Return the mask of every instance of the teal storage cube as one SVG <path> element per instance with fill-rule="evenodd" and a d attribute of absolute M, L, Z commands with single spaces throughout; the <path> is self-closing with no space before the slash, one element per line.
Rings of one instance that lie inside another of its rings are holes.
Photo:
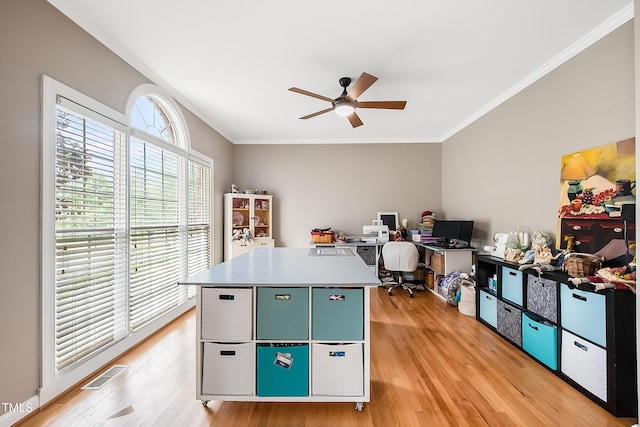
<path fill-rule="evenodd" d="M 523 306 L 523 279 L 522 272 L 511 268 L 503 267 L 501 275 L 501 292 L 502 298 L 506 299 L 520 306 Z"/>
<path fill-rule="evenodd" d="M 338 288 L 312 288 L 312 339 L 317 340 L 340 341 L 348 341 L 363 340 L 364 330 L 364 320 L 363 299 L 364 291 L 361 287 L 356 289 Z"/>
<path fill-rule="evenodd" d="M 257 344 L 257 367 L 256 371 L 257 396 L 309 396 L 309 349 L 308 344 Z"/>
<path fill-rule="evenodd" d="M 557 370 L 557 327 L 543 322 L 542 318 L 540 318 L 529 313 L 522 313 L 522 348 L 532 356 L 553 370 Z"/>
<path fill-rule="evenodd" d="M 570 289 L 568 285 L 563 283 L 561 286 L 561 318 L 562 328 L 572 332 L 603 347 L 606 347 L 606 299 L 605 295 L 584 291 L 577 289 Z"/>
<path fill-rule="evenodd" d="M 480 317 L 486 322 L 495 328 L 497 328 L 497 298 L 493 295 L 487 292 L 480 290 Z"/>
<path fill-rule="evenodd" d="M 258 287 L 257 292 L 257 323 L 256 327 L 257 339 L 298 340 L 306 340 L 309 336 L 309 297 L 308 288 L 304 287 L 276 288 Z"/>

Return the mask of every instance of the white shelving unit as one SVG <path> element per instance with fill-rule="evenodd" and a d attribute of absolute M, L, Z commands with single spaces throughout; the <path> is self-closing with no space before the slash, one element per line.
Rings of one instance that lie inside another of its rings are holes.
<path fill-rule="evenodd" d="M 259 247 L 275 247 L 272 229 L 272 209 L 273 195 L 267 195 L 232 193 L 227 193 L 223 196 L 225 200 L 224 223 L 224 237 L 225 241 L 224 250 L 224 259 L 228 260 Z M 253 239 L 249 241 L 233 239 L 236 231 L 242 232 L 249 228 Z"/>
<path fill-rule="evenodd" d="M 370 401 L 370 378 L 369 313 L 370 301 L 369 288 L 336 289 L 314 287 L 294 288 L 307 290 L 307 304 L 309 315 L 307 322 L 308 339 L 287 339 L 281 338 L 261 339 L 257 338 L 258 299 L 259 287 L 242 288 L 216 288 L 199 286 L 197 290 L 197 311 L 200 315 L 196 330 L 198 345 L 196 357 L 196 377 L 201 379 L 196 386 L 196 398 L 206 406 L 210 400 L 229 401 L 310 402 L 355 402 L 356 409 L 362 410 L 364 403 Z M 361 339 L 314 339 L 312 307 L 314 303 L 314 291 L 329 289 L 336 297 L 349 291 L 361 293 L 362 334 Z M 259 381 L 268 382 L 274 379 L 273 372 L 260 373 L 265 365 L 274 366 L 273 370 L 300 368 L 301 364 L 306 365 L 297 372 L 305 376 L 291 381 L 297 375 L 287 376 L 288 380 L 275 382 L 283 384 L 296 384 L 294 390 L 304 389 L 303 395 L 288 395 L 285 390 L 281 395 L 261 395 L 258 386 Z M 306 359 L 296 355 L 290 368 L 276 366 L 276 360 L 260 354 L 261 347 L 288 355 L 293 346 L 306 351 Z M 280 292 L 286 294 L 286 288 L 263 288 Z M 228 317 L 220 313 L 229 313 Z"/>
<path fill-rule="evenodd" d="M 206 406 L 210 400 L 229 401 L 301 402 L 354 402 L 359 412 L 370 399 L 370 288 L 379 286 L 380 282 L 359 256 L 350 250 L 341 255 L 327 256 L 313 248 L 271 248 L 256 250 L 230 260 L 186 279 L 181 285 L 197 285 L 196 362 L 196 398 Z"/>

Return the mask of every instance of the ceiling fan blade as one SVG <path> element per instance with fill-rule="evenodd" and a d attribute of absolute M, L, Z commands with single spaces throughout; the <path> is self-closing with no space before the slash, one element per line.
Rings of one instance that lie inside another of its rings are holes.
<path fill-rule="evenodd" d="M 356 81 L 348 92 L 346 98 L 350 100 L 354 101 L 365 91 L 374 83 L 378 80 L 378 78 L 367 73 L 363 72 L 360 76 Z"/>
<path fill-rule="evenodd" d="M 384 109 L 392 109 L 403 110 L 406 105 L 406 101 L 367 101 L 363 102 L 358 102 L 357 105 L 358 108 L 363 108 Z"/>
<path fill-rule="evenodd" d="M 334 99 L 321 95 L 317 94 L 301 89 L 294 87 L 292 87 L 287 90 L 294 92 L 312 97 L 323 100 L 333 103 Z"/>
<path fill-rule="evenodd" d="M 302 117 L 299 118 L 301 119 L 307 119 L 323 114 L 328 112 L 333 111 L 333 107 L 323 110 L 319 111 Z"/>
<path fill-rule="evenodd" d="M 347 117 L 353 128 L 363 125 L 363 123 L 359 117 L 355 112 L 354 112 L 347 116 Z"/>

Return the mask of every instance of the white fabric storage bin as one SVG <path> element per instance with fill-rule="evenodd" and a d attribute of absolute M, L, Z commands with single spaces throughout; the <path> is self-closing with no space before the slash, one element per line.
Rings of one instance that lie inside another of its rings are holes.
<path fill-rule="evenodd" d="M 475 317 L 476 315 L 476 292 L 475 287 L 471 284 L 467 284 L 463 283 L 459 288 L 460 292 L 460 300 L 458 303 L 458 308 L 459 312 L 466 316 Z"/>
<path fill-rule="evenodd" d="M 202 394 L 207 395 L 253 395 L 255 391 L 255 343 L 222 344 L 218 343 L 204 343 L 202 367 Z"/>
<path fill-rule="evenodd" d="M 342 396 L 362 396 L 364 392 L 364 374 L 363 347 L 362 343 L 346 344 L 328 344 L 312 343 L 312 395 Z"/>
<path fill-rule="evenodd" d="M 606 350 L 563 329 L 562 334 L 561 361 L 561 371 L 576 382 L 602 400 L 607 402 L 607 355 Z"/>
<path fill-rule="evenodd" d="M 233 341 L 250 341 L 252 337 L 252 288 L 221 288 L 203 287 L 201 293 L 201 339 L 224 342 Z"/>

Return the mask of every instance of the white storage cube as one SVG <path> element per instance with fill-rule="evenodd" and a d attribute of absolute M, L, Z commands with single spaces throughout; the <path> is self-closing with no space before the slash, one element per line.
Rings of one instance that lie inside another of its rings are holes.
<path fill-rule="evenodd" d="M 252 313 L 252 288 L 217 288 L 203 287 L 201 294 L 201 338 L 206 340 L 226 342 L 231 341 L 250 341 L 252 337 L 252 324 L 253 320 Z"/>
<path fill-rule="evenodd" d="M 576 382 L 602 400 L 607 402 L 607 355 L 606 350 L 563 329 L 562 334 L 561 363 L 561 371 Z"/>
<path fill-rule="evenodd" d="M 312 343 L 312 395 L 342 396 L 362 396 L 364 392 L 364 376 L 363 345 L 359 343 L 339 345 Z"/>
<path fill-rule="evenodd" d="M 253 395 L 255 391 L 255 343 L 226 344 L 212 343 L 204 343 L 202 366 L 202 394 L 207 395 Z"/>

